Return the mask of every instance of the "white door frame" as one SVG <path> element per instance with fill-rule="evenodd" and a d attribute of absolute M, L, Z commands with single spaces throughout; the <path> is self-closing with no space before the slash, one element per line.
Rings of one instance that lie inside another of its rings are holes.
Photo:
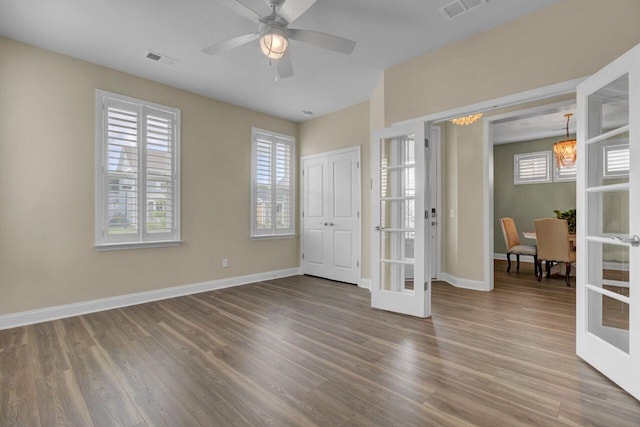
<path fill-rule="evenodd" d="M 441 126 L 431 126 L 431 134 L 429 138 L 430 144 L 430 155 L 435 163 L 435 174 L 431 174 L 431 168 L 428 169 L 430 174 L 429 183 L 431 190 L 431 194 L 436 194 L 435 200 L 436 218 L 435 216 L 436 226 L 436 236 L 435 253 L 429 252 L 429 257 L 435 256 L 435 270 L 431 271 L 431 275 L 433 279 L 439 280 L 442 276 L 441 261 L 442 248 L 441 241 L 442 230 L 441 225 L 443 216 L 442 207 L 441 163 L 442 131 Z"/>
<path fill-rule="evenodd" d="M 358 208 L 358 220 L 357 257 L 358 259 L 356 268 L 358 276 L 358 286 L 362 286 L 362 203 L 362 176 L 361 145 L 344 148 L 325 152 L 302 156 L 299 158 L 300 170 L 299 176 L 300 182 L 300 192 L 299 196 L 300 200 L 299 204 L 301 207 L 299 215 L 300 222 L 300 232 L 299 269 L 301 274 L 304 274 L 302 254 L 304 253 L 304 223 L 303 208 L 304 186 L 303 167 L 304 161 L 316 158 L 325 157 L 352 152 L 356 152 L 358 165 L 357 182 L 356 188 L 358 189 L 357 193 L 355 197 Z"/>
<path fill-rule="evenodd" d="M 485 112 L 568 94 L 575 93 L 577 85 L 586 79 L 585 77 L 558 83 L 497 98 L 427 115 L 409 120 L 393 123 L 393 127 L 417 122 L 434 123 L 454 118 L 467 115 L 481 111 Z M 492 193 L 493 187 L 493 154 L 490 131 L 490 126 L 485 125 L 483 143 L 483 162 L 485 166 L 483 180 L 483 217 L 484 240 L 484 274 L 483 287 L 479 290 L 490 291 L 494 288 L 493 265 L 494 250 L 493 239 L 493 197 Z"/>

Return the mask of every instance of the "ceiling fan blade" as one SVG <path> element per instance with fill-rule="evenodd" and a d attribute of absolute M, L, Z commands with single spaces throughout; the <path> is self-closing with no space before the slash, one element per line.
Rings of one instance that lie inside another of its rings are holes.
<path fill-rule="evenodd" d="M 277 72 L 280 79 L 285 78 L 293 76 L 293 69 L 291 60 L 288 49 L 283 56 L 277 62 Z"/>
<path fill-rule="evenodd" d="M 229 50 L 243 45 L 251 42 L 258 39 L 260 35 L 259 33 L 251 33 L 232 38 L 224 41 L 219 42 L 203 49 L 201 51 L 207 54 L 214 55 L 226 50 Z"/>
<path fill-rule="evenodd" d="M 259 22 L 262 18 L 259 13 L 254 10 L 239 0 L 221 0 L 222 4 L 226 7 L 249 20 L 253 22 Z"/>
<path fill-rule="evenodd" d="M 289 24 L 296 20 L 312 6 L 318 0 L 282 0 L 278 1 L 279 7 L 278 11 L 278 15 L 286 20 Z M 267 0 L 267 3 L 269 3 L 273 0 Z"/>
<path fill-rule="evenodd" d="M 348 39 L 325 33 L 307 30 L 297 29 L 288 29 L 288 38 L 322 48 L 347 54 L 351 54 L 355 47 L 356 42 Z"/>

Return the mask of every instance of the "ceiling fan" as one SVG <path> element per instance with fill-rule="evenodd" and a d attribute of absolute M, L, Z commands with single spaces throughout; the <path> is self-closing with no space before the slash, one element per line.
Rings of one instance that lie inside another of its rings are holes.
<path fill-rule="evenodd" d="M 216 43 L 201 50 L 205 53 L 213 55 L 259 40 L 260 47 L 264 55 L 270 59 L 277 61 L 277 70 L 279 78 L 285 78 L 293 75 L 293 69 L 288 48 L 289 40 L 294 40 L 322 48 L 346 54 L 350 54 L 355 47 L 356 42 L 340 37 L 326 33 L 300 29 L 289 28 L 289 24 L 296 20 L 314 4 L 317 0 L 266 0 L 267 5 L 271 8 L 271 13 L 264 17 L 239 0 L 224 0 L 224 4 L 242 16 L 254 22 L 259 25 L 258 31 L 236 37 Z"/>

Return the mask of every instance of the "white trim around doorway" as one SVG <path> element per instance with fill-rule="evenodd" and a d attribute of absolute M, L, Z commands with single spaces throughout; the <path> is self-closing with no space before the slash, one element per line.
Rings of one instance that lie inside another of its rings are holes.
<path fill-rule="evenodd" d="M 574 93 L 579 83 L 584 81 L 586 77 L 579 78 L 546 86 L 464 106 L 423 116 L 409 120 L 393 123 L 393 127 L 418 122 L 427 122 L 434 123 L 478 112 L 485 112 L 517 105 Z M 490 131 L 490 123 L 496 119 L 493 117 L 484 119 L 483 156 L 483 164 L 485 164 L 483 182 L 483 220 L 484 238 L 483 251 L 484 279 L 482 283 L 477 289 L 488 291 L 492 290 L 494 286 L 493 267 L 494 250 L 493 239 L 493 200 L 492 196 L 493 182 L 493 154 Z M 447 272 L 442 272 L 443 278 Z"/>

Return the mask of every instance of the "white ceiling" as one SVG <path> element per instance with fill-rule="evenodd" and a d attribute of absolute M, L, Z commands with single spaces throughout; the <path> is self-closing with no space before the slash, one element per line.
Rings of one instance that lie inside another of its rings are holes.
<path fill-rule="evenodd" d="M 557 107 L 551 107 L 547 110 L 538 114 L 532 115 L 515 116 L 493 124 L 492 133 L 494 145 L 534 140 L 552 137 L 566 137 L 566 118 L 563 114 L 570 113 L 574 115 L 569 121 L 569 133 L 574 136 L 576 132 L 576 104 L 570 104 Z M 606 103 L 603 108 L 602 125 L 604 129 L 613 129 L 628 123 L 629 111 L 628 100 L 617 102 Z"/>
<path fill-rule="evenodd" d="M 319 0 L 290 27 L 327 32 L 357 41 L 357 46 L 350 56 L 327 51 L 292 41 L 290 48 L 295 74 L 292 78 L 275 81 L 275 72 L 255 42 L 215 56 L 204 55 L 200 50 L 216 42 L 257 30 L 254 24 L 223 6 L 223 0 L 0 0 L 0 35 L 231 103 L 295 121 L 307 120 L 301 110 L 309 110 L 319 116 L 369 99 L 382 70 L 423 53 L 494 27 L 552 4 L 560 0 L 490 0 L 487 4 L 451 20 L 446 20 L 438 10 L 453 0 Z M 170 67 L 144 58 L 149 49 L 180 61 Z M 246 4 L 267 14 L 268 9 L 264 0 L 244 0 Z"/>

